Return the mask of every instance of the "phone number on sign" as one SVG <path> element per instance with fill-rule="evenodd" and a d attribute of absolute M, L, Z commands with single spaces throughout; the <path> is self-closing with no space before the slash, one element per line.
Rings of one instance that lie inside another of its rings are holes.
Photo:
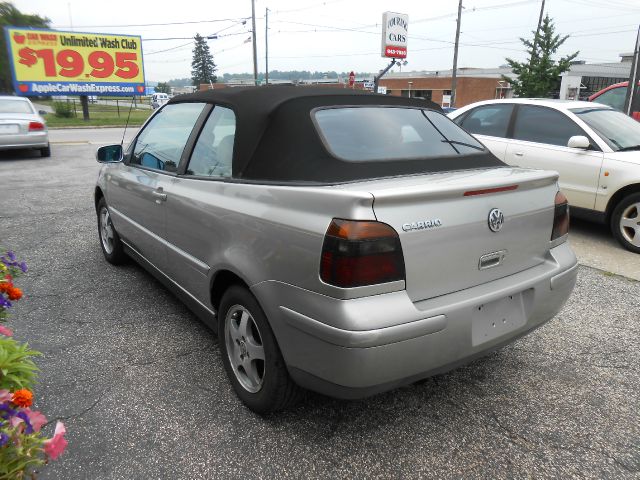
<path fill-rule="evenodd" d="M 106 51 L 93 51 L 85 59 L 80 52 L 68 49 L 54 53 L 53 49 L 34 49 L 26 47 L 19 50 L 18 54 L 20 64 L 31 67 L 42 61 L 45 77 L 52 77 L 60 76 L 68 78 L 75 78 L 83 75 L 88 78 L 92 77 L 98 79 L 108 78 L 114 75 L 122 79 L 132 79 L 137 77 L 140 71 L 137 63 L 138 57 L 137 53 L 129 52 L 117 52 L 113 55 Z M 88 64 L 89 69 L 85 74 L 86 64 Z"/>

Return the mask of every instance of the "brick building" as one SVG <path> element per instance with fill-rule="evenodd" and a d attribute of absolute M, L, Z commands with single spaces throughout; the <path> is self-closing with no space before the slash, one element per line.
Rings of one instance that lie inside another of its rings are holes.
<path fill-rule="evenodd" d="M 445 106 L 450 105 L 446 97 L 451 95 L 451 70 L 440 72 L 410 72 L 392 73 L 380 79 L 380 86 L 386 87 L 388 95 L 418 97 L 429 99 L 436 103 Z M 477 68 L 458 68 L 456 108 L 482 100 L 498 98 L 508 98 L 512 94 L 508 82 L 502 81 L 502 75 L 512 76 L 510 68 L 481 69 Z"/>

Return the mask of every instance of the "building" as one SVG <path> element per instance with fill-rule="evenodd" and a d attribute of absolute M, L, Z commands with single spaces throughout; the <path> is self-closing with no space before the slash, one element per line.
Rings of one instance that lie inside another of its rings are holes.
<path fill-rule="evenodd" d="M 628 80 L 630 75 L 632 60 L 632 54 L 620 54 L 621 62 L 598 63 L 574 62 L 569 70 L 558 79 L 558 89 L 550 93 L 552 97 L 566 99 L 583 99 L 609 85 Z M 386 94 L 429 99 L 443 106 L 449 106 L 452 80 L 452 70 L 444 71 L 398 72 L 388 74 L 380 80 L 379 85 L 387 89 Z M 508 65 L 497 68 L 460 68 L 457 72 L 456 107 L 461 107 L 477 101 L 500 98 L 510 98 L 513 94 L 510 84 L 503 77 L 513 78 L 513 73 Z"/>

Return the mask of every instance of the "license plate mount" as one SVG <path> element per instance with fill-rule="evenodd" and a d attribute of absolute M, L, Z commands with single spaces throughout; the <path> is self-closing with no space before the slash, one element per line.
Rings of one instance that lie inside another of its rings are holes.
<path fill-rule="evenodd" d="M 526 319 L 522 294 L 518 293 L 475 307 L 472 317 L 472 344 L 475 346 L 487 342 L 511 332 L 525 325 Z"/>
<path fill-rule="evenodd" d="M 16 124 L 3 124 L 5 125 L 0 125 L 0 134 L 15 134 L 19 133 L 19 126 Z"/>

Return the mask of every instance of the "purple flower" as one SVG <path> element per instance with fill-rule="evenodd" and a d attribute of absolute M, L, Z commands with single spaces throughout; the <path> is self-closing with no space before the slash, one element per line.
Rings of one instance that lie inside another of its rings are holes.
<path fill-rule="evenodd" d="M 29 416 L 28 416 L 26 412 L 22 411 L 21 411 L 16 414 L 16 416 L 24 421 L 26 425 L 25 432 L 26 434 L 30 434 L 33 433 L 33 428 L 30 422 Z"/>
<path fill-rule="evenodd" d="M 10 308 L 12 305 L 12 303 L 1 294 L 0 295 L 0 308 Z"/>
<path fill-rule="evenodd" d="M 7 254 L 8 258 L 9 256 L 10 261 L 15 262 L 16 260 L 16 256 L 14 252 L 12 251 L 8 251 Z"/>
<path fill-rule="evenodd" d="M 21 263 L 20 261 L 19 267 L 23 273 L 26 273 L 28 269 L 26 262 L 22 261 Z"/>
<path fill-rule="evenodd" d="M 9 436 L 5 433 L 4 432 L 0 432 L 0 447 L 2 447 L 7 444 L 9 440 Z"/>
<path fill-rule="evenodd" d="M 7 420 L 8 419 L 12 417 L 16 414 L 16 410 L 12 409 L 9 405 L 9 403 L 2 403 L 4 404 L 0 404 L 0 418 Z"/>

